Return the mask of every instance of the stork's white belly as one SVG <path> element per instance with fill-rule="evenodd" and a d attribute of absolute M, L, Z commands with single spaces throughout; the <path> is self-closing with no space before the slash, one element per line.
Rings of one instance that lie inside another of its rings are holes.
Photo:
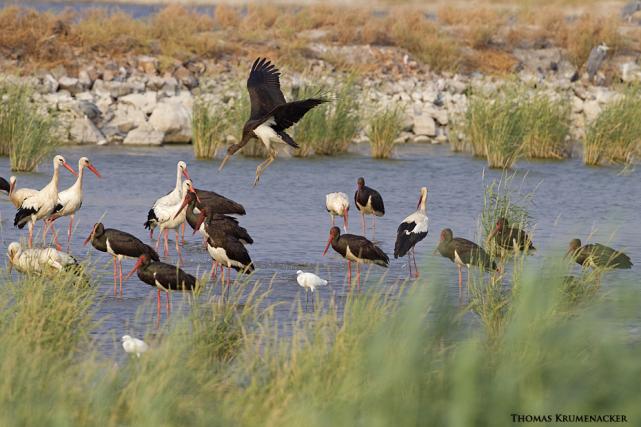
<path fill-rule="evenodd" d="M 371 201 L 371 196 L 370 196 L 367 201 L 367 205 L 363 205 L 357 202 L 357 204 L 361 213 L 364 214 L 371 215 L 375 214 Z"/>
<path fill-rule="evenodd" d="M 207 249 L 211 257 L 216 261 L 224 266 L 229 267 L 237 267 L 243 269 L 245 266 L 241 264 L 241 263 L 231 259 L 228 257 L 225 249 L 221 247 L 213 247 L 208 245 Z"/>
<path fill-rule="evenodd" d="M 284 143 L 283 139 L 281 138 L 271 126 L 275 124 L 273 117 L 269 119 L 254 129 L 254 133 L 268 149 L 271 149 L 271 143 L 272 141 Z"/>
<path fill-rule="evenodd" d="M 462 266 L 467 266 L 461 259 L 458 254 L 456 250 L 454 251 L 455 263 L 456 264 L 459 266 L 464 267 Z"/>

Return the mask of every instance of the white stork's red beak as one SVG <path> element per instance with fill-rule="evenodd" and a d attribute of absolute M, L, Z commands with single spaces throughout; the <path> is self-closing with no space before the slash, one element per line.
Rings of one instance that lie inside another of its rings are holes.
<path fill-rule="evenodd" d="M 183 176 L 187 179 L 190 180 L 191 180 L 190 176 L 188 172 L 187 167 L 185 167 L 182 171 Z"/>
<path fill-rule="evenodd" d="M 87 167 L 90 171 L 94 173 L 98 178 L 101 178 L 101 175 L 97 169 L 91 164 L 90 163 Z"/>
<path fill-rule="evenodd" d="M 349 207 L 346 207 L 344 210 L 343 214 L 344 220 L 344 229 L 346 233 L 348 229 L 348 217 Z"/>
<path fill-rule="evenodd" d="M 63 166 L 71 172 L 74 176 L 78 176 L 76 172 L 74 170 L 68 163 L 64 162 L 63 165 Z"/>

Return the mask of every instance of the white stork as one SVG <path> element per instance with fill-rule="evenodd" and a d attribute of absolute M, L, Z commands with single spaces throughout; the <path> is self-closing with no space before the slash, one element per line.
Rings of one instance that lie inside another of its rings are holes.
<path fill-rule="evenodd" d="M 348 221 L 349 201 L 348 197 L 345 193 L 341 192 L 334 192 L 326 195 L 326 209 L 330 215 L 332 222 L 332 226 L 336 225 L 335 224 L 335 216 L 339 216 L 343 217 L 344 223 L 344 229 L 347 233 L 348 225 Z"/>
<path fill-rule="evenodd" d="M 10 187 L 9 192 L 9 198 L 13 205 L 17 208 L 19 208 L 24 200 L 29 197 L 32 196 L 38 192 L 38 190 L 29 188 L 25 188 L 15 189 L 17 180 L 15 176 L 11 176 L 9 180 Z"/>
<path fill-rule="evenodd" d="M 426 204 L 428 191 L 426 187 L 422 187 L 420 191 L 420 196 L 416 211 L 404 219 L 398 227 L 394 253 L 395 258 L 402 257 L 409 253 L 409 268 L 410 276 L 412 276 L 412 257 L 414 263 L 415 277 L 419 276 L 415 258 L 415 245 L 426 237 L 428 233 L 428 218 L 426 214 Z"/>
<path fill-rule="evenodd" d="M 157 224 L 160 229 L 161 236 L 164 231 L 164 256 L 168 256 L 169 251 L 168 244 L 168 238 L 169 230 L 175 230 L 176 234 L 176 249 L 181 260 L 182 257 L 179 245 L 179 234 L 177 229 L 184 224 L 186 216 L 186 210 L 182 209 L 183 201 L 181 198 L 177 203 L 170 205 L 161 204 L 153 208 L 150 212 L 150 220 Z M 187 179 L 182 184 L 181 193 L 185 194 L 189 192 L 196 194 L 191 180 Z M 156 250 L 158 250 L 161 238 L 159 237 L 156 244 Z"/>
<path fill-rule="evenodd" d="M 48 218 L 54 210 L 58 199 L 58 189 L 59 167 L 62 166 L 69 170 L 74 176 L 77 175 L 71 166 L 65 161 L 64 157 L 60 155 L 56 155 L 53 160 L 53 175 L 51 180 L 48 185 L 41 190 L 24 200 L 19 207 L 14 219 L 14 225 L 21 229 L 27 224 L 29 225 L 29 247 L 32 247 L 33 237 L 33 229 L 36 221 Z"/>
<path fill-rule="evenodd" d="M 7 254 L 9 259 L 9 273 L 14 266 L 20 273 L 33 273 L 40 274 L 50 272 L 58 272 L 70 266 L 74 266 L 78 264 L 77 260 L 72 256 L 65 252 L 60 251 L 53 248 L 43 248 L 23 249 L 19 242 L 13 242 L 9 245 Z"/>
<path fill-rule="evenodd" d="M 188 181 L 190 178 L 185 161 L 180 161 L 177 163 L 176 178 L 176 183 L 174 189 L 166 195 L 157 199 L 151 209 L 149 210 L 147 222 L 143 225 L 150 230 L 150 239 L 153 239 L 153 232 L 156 226 L 158 225 L 154 218 L 154 209 L 160 206 L 172 206 L 178 203 L 182 202 L 184 194 L 182 192 L 182 176 L 184 176 Z M 183 228 L 183 239 L 184 237 L 184 226 Z"/>
<path fill-rule="evenodd" d="M 68 232 L 67 251 L 69 248 L 75 213 L 81 208 L 83 200 L 83 185 L 84 167 L 88 169 L 100 178 L 101 176 L 97 169 L 93 166 L 90 160 L 86 157 L 81 157 L 78 162 L 78 176 L 75 182 L 72 186 L 58 194 L 58 201 L 53 213 L 47 220 L 54 232 L 54 236 L 58 245 L 57 237 L 53 228 L 53 222 L 60 217 L 66 216 L 70 217 Z"/>

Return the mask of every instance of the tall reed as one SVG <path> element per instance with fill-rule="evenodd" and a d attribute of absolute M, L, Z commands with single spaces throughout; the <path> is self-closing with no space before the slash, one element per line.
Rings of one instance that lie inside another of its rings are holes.
<path fill-rule="evenodd" d="M 522 151 L 523 140 L 526 130 L 525 115 L 520 103 L 522 99 L 520 89 L 512 87 L 507 87 L 492 95 L 476 94 L 471 97 L 466 115 L 466 135 L 469 139 L 474 155 L 486 157 L 489 167 L 508 169 L 513 166 Z"/>
<path fill-rule="evenodd" d="M 192 115 L 193 145 L 194 154 L 197 159 L 214 159 L 219 148 L 224 145 L 230 126 L 231 109 L 223 105 L 217 105 L 207 102 L 202 99 L 197 99 L 194 104 Z"/>
<path fill-rule="evenodd" d="M 51 138 L 52 130 L 55 126 L 54 119 L 39 112 L 34 104 L 30 102 L 31 89 L 25 86 L 3 84 L 0 88 L 0 155 L 9 156 L 12 171 L 33 171 L 43 159 L 49 157 L 59 142 Z"/>
<path fill-rule="evenodd" d="M 393 152 L 396 141 L 400 134 L 402 129 L 402 112 L 398 106 L 393 107 L 376 113 L 369 119 L 369 127 L 367 135 L 370 142 L 371 152 L 372 157 L 382 159 L 390 158 Z"/>
<path fill-rule="evenodd" d="M 351 142 L 356 135 L 360 126 L 361 116 L 356 88 L 353 79 L 350 79 L 333 92 L 317 86 L 307 86 L 302 88 L 299 93 L 298 99 L 314 96 L 321 96 L 331 101 L 323 104 L 308 112 L 294 129 L 294 138 L 301 148 L 293 154 L 303 157 L 313 154 L 320 155 L 334 155 L 346 152 Z"/>
<path fill-rule="evenodd" d="M 571 148 L 569 142 L 569 135 L 571 120 L 571 107 L 568 97 L 554 98 L 544 93 L 537 93 L 525 100 L 523 106 L 526 124 L 523 146 L 524 155 L 529 158 L 548 159 L 563 159 L 569 157 L 571 153 Z"/>
<path fill-rule="evenodd" d="M 588 127 L 583 143 L 583 160 L 586 165 L 595 165 L 613 163 L 631 164 L 637 156 L 641 155 L 641 87 L 633 87 L 627 89 L 623 96 L 605 107 L 593 122 Z"/>

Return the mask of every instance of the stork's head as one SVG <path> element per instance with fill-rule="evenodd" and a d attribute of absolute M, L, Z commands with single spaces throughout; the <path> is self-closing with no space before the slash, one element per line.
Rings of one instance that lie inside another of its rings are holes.
<path fill-rule="evenodd" d="M 359 177 L 357 181 L 357 185 L 358 189 L 362 189 L 365 185 L 365 181 L 363 177 Z"/>
<path fill-rule="evenodd" d="M 190 179 L 189 173 L 188 172 L 186 163 L 183 161 L 179 161 L 177 164 L 177 168 L 180 174 L 181 173 L 185 178 L 186 179 Z"/>
<path fill-rule="evenodd" d="M 570 241 L 567 254 L 570 255 L 577 251 L 580 247 L 581 249 L 582 244 L 581 240 L 577 238 L 575 238 Z"/>
<path fill-rule="evenodd" d="M 95 224 L 92 228 L 92 230 L 84 242 L 83 245 L 85 245 L 94 238 L 99 237 L 103 235 L 105 231 L 104 226 L 101 222 Z"/>
<path fill-rule="evenodd" d="M 64 157 L 60 155 L 56 155 L 54 158 L 53 162 L 54 170 L 56 170 L 61 166 L 65 167 L 68 170 L 75 176 L 77 176 L 77 174 L 73 169 L 66 161 Z"/>
<path fill-rule="evenodd" d="M 7 254 L 9 259 L 12 263 L 17 254 L 22 250 L 21 244 L 18 242 L 13 241 L 8 247 L 7 252 Z"/>
<path fill-rule="evenodd" d="M 121 341 L 124 342 L 126 342 L 132 340 L 132 337 L 128 335 L 125 335 L 121 337 Z"/>
<path fill-rule="evenodd" d="M 446 228 L 442 230 L 440 236 L 440 241 L 443 242 L 448 242 L 452 240 L 453 238 L 453 233 L 451 229 L 447 228 Z"/>
<path fill-rule="evenodd" d="M 11 176 L 9 180 L 10 187 L 9 192 L 10 196 L 12 194 L 15 189 L 16 182 L 16 178 L 15 176 Z"/>
<path fill-rule="evenodd" d="M 79 165 L 78 163 L 79 170 L 85 167 L 87 168 L 98 177 L 101 178 L 101 175 L 91 162 L 87 157 L 81 157 L 79 160 Z"/>

